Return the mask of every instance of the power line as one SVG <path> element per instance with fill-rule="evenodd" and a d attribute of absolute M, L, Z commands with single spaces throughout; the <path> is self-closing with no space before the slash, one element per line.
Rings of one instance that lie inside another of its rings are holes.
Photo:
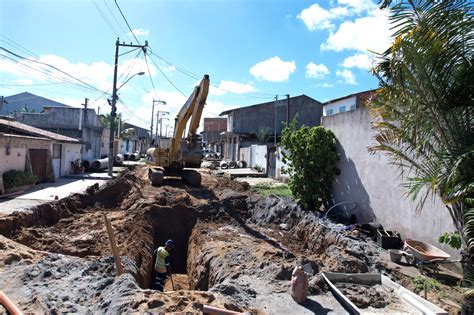
<path fill-rule="evenodd" d="M 172 86 L 179 92 L 184 96 L 186 97 L 186 95 L 172 82 L 160 68 L 152 58 L 149 58 L 159 71 Z"/>
<path fill-rule="evenodd" d="M 80 88 L 86 90 L 90 92 L 95 92 L 95 87 L 93 90 L 89 87 L 81 85 L 77 83 L 74 83 L 64 78 L 56 76 L 51 70 L 38 67 L 40 68 L 36 68 L 24 63 L 18 61 L 6 55 L 0 54 L 1 58 L 9 60 L 16 64 L 17 64 L 21 67 L 27 68 L 39 73 L 41 75 L 40 78 L 49 82 L 54 83 L 61 84 L 59 83 L 65 84 L 69 87 L 75 87 Z M 23 71 L 20 67 L 19 71 L 27 75 L 31 75 L 31 73 Z M 49 80 L 51 78 L 57 81 Z"/>
<path fill-rule="evenodd" d="M 110 28 L 115 35 L 118 36 L 119 36 L 119 33 L 117 31 L 110 22 L 106 16 L 103 12 L 98 5 L 95 0 L 92 0 L 93 3 L 95 7 L 98 11 L 100 15 L 102 18 Z"/>
<path fill-rule="evenodd" d="M 103 93 L 104 92 L 95 87 L 80 79 L 75 77 L 68 73 L 52 65 L 39 61 L 30 59 L 17 54 L 3 47 L 0 47 L 0 49 L 18 58 L 31 62 L 40 64 L 51 68 L 62 73 L 67 76 L 99 92 Z"/>
<path fill-rule="evenodd" d="M 28 49 L 22 46 L 6 36 L 2 34 L 0 34 L 4 39 L 0 40 L 7 44 L 25 53 L 30 54 L 38 58 L 38 57 L 35 53 Z M 7 40 L 4 40 L 5 39 Z"/>
<path fill-rule="evenodd" d="M 215 87 L 224 91 L 231 94 L 248 97 L 256 99 L 264 99 L 268 100 L 273 99 L 273 98 L 275 94 L 265 93 L 252 92 L 244 93 L 236 93 L 222 88 L 218 85 L 212 82 L 211 81 L 211 86 Z M 152 54 L 170 66 L 174 67 L 175 69 L 194 80 L 199 80 L 200 76 L 197 75 L 192 72 L 180 67 L 164 58 L 164 57 L 158 55 L 152 51 L 151 54 Z"/>
<path fill-rule="evenodd" d="M 137 42 L 138 45 L 142 45 L 141 44 L 135 35 L 127 20 L 120 7 L 118 3 L 117 4 L 117 0 L 115 0 L 115 3 L 124 20 L 130 31 L 133 36 Z"/>
<path fill-rule="evenodd" d="M 147 56 L 148 55 L 144 54 L 144 60 L 145 60 L 148 72 L 151 84 L 156 98 L 161 99 L 158 96 L 152 77 L 149 66 L 147 58 Z"/>
<path fill-rule="evenodd" d="M 119 22 L 112 10 L 107 3 L 106 0 L 103 0 L 104 3 L 110 14 L 113 18 L 118 26 L 122 32 L 124 34 L 129 38 L 127 33 Z"/>

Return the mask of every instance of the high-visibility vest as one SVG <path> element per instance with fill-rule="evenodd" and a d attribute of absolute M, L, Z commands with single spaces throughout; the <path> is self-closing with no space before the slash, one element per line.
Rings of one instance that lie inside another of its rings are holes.
<path fill-rule="evenodd" d="M 165 260 L 169 255 L 168 251 L 163 247 L 159 247 L 157 250 L 157 255 L 155 265 L 155 270 L 160 273 L 166 273 L 167 271 Z"/>

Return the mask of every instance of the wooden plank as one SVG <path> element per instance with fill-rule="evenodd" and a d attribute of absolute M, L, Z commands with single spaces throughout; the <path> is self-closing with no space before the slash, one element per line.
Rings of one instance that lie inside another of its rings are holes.
<path fill-rule="evenodd" d="M 117 269 L 117 272 L 119 276 L 124 273 L 124 270 L 121 261 L 113 230 L 113 229 L 110 222 L 107 217 L 106 213 L 103 213 L 105 223 L 110 243 Z"/>

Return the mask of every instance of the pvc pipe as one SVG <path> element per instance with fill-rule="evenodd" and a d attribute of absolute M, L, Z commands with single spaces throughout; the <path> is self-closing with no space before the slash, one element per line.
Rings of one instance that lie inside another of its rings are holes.
<path fill-rule="evenodd" d="M 0 304 L 4 306 L 10 314 L 15 315 L 21 315 L 22 313 L 17 307 L 7 296 L 4 292 L 0 290 Z"/>
<path fill-rule="evenodd" d="M 244 313 L 236 312 L 222 308 L 215 307 L 207 305 L 203 305 L 203 312 L 204 314 L 221 315 L 231 315 L 242 314 Z"/>

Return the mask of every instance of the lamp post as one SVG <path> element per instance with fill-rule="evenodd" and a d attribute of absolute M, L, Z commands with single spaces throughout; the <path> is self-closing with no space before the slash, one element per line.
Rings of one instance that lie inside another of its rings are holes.
<path fill-rule="evenodd" d="M 108 174 L 111 178 L 113 175 L 113 162 L 114 158 L 113 156 L 115 127 L 116 107 L 116 103 L 118 99 L 118 95 L 117 94 L 118 90 L 134 77 L 138 75 L 144 75 L 144 72 L 140 72 L 135 74 L 131 76 L 123 83 L 117 88 L 117 77 L 118 55 L 118 49 L 119 45 L 117 43 L 116 50 L 116 54 L 114 70 L 113 92 L 112 96 L 110 122 L 110 134 L 109 143 L 108 166 Z"/>

